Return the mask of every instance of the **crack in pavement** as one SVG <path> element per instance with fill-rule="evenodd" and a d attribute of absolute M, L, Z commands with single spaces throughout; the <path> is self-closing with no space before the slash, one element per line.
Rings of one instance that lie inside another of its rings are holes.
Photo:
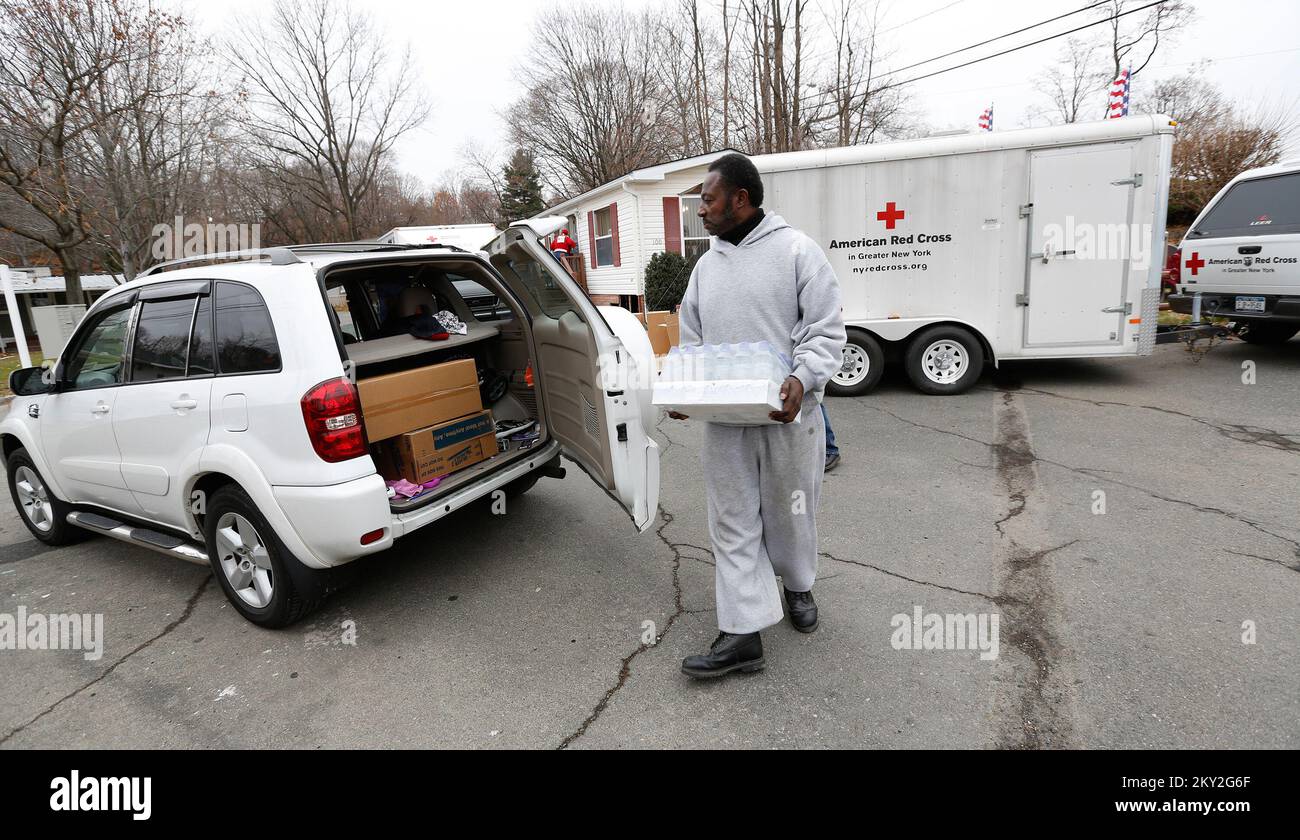
<path fill-rule="evenodd" d="M 1052 624 L 1050 615 L 1056 600 L 1046 576 L 1047 569 L 1043 564 L 1046 556 L 1080 542 L 1075 539 L 1055 546 L 1030 552 L 1012 540 L 1008 562 L 1009 572 L 995 601 L 1006 615 L 1007 636 L 1008 642 L 1028 659 L 1032 668 L 1025 678 L 1016 707 L 1021 724 L 1020 729 L 1002 733 L 996 746 L 1000 749 L 1030 749 L 1068 747 L 1074 726 L 1061 707 L 1065 698 L 1065 680 L 1057 678 L 1062 646 Z"/>
<path fill-rule="evenodd" d="M 676 442 L 672 438 L 663 427 L 664 420 L 670 419 L 666 412 L 662 412 L 659 419 L 655 424 L 655 428 L 664 438 L 668 445 L 661 450 L 660 457 L 663 458 L 674 447 L 685 448 L 683 445 Z"/>
<path fill-rule="evenodd" d="M 100 683 L 110 675 L 121 665 L 133 656 L 169 634 L 190 618 L 200 597 L 213 579 L 209 572 L 192 595 L 187 599 L 184 609 L 179 617 L 166 625 L 160 632 L 141 643 L 111 664 L 99 676 L 61 698 L 24 723 L 9 732 L 0 738 L 0 746 L 41 719 L 50 714 L 67 701 Z"/>
<path fill-rule="evenodd" d="M 1148 410 L 1193 421 L 1209 428 L 1230 440 L 1251 445 L 1259 445 L 1272 449 L 1300 454 L 1300 435 L 1279 432 L 1274 430 L 1243 424 L 1222 423 L 1175 410 L 1157 406 L 1132 404 L 1115 401 L 1097 400 L 1066 395 L 1045 390 L 1021 386 L 1018 390 L 1025 393 L 1090 404 L 1097 407 L 1122 407 Z"/>
<path fill-rule="evenodd" d="M 1206 506 L 1183 499 L 1163 495 L 1149 488 L 1123 481 L 1100 473 L 1112 471 L 1071 465 L 1034 455 L 1035 463 L 1044 464 L 1137 491 L 1159 501 L 1188 507 L 1197 512 L 1220 515 L 1288 544 L 1300 560 L 1300 541 L 1271 530 L 1262 523 L 1251 519 L 1241 514 L 1219 508 Z M 885 414 L 904 424 L 964 440 L 991 449 L 996 449 L 996 444 L 969 435 L 911 420 L 882 407 L 858 398 L 853 398 L 863 405 Z M 1300 571 L 1300 569 L 1282 564 L 1284 568 Z"/>
<path fill-rule="evenodd" d="M 1227 553 L 1242 557 L 1255 559 L 1279 565 L 1289 570 L 1300 572 L 1300 560 L 1290 564 L 1280 560 L 1259 555 L 1236 551 L 1229 549 L 1222 549 Z"/>
<path fill-rule="evenodd" d="M 828 552 L 818 551 L 819 556 L 825 557 L 833 561 L 869 569 L 885 575 L 919 585 L 935 588 L 953 593 L 971 596 L 997 603 L 997 597 L 980 592 L 965 590 L 936 583 L 913 578 L 891 570 L 862 561 L 852 560 L 838 557 Z"/>
<path fill-rule="evenodd" d="M 1007 545 L 1006 569 L 996 601 L 1006 618 L 1008 642 L 1028 660 L 1029 670 L 1013 666 L 1013 672 L 1019 683 L 1018 697 L 1007 699 L 1015 713 L 1006 715 L 996 746 L 1003 749 L 1035 749 L 1068 746 L 1074 728 L 1069 711 L 1067 682 L 1062 674 L 1066 653 L 1056 631 L 1057 593 L 1044 559 L 1050 554 L 1079 541 L 1073 540 L 1051 548 L 1028 550 L 1007 532 L 1006 526 L 1027 512 L 1029 498 L 1036 488 L 1035 455 L 1029 440 L 1028 421 L 1013 392 L 1004 390 L 997 414 L 997 441 L 992 447 L 996 460 L 998 479 L 1009 501 L 1008 512 L 993 525 Z"/>
<path fill-rule="evenodd" d="M 659 645 L 680 616 L 687 613 L 683 605 L 680 575 L 682 556 L 680 549 L 662 533 L 674 520 L 674 515 L 658 506 L 663 522 L 656 530 L 656 535 L 673 553 L 672 583 L 674 592 L 674 610 L 652 643 L 643 642 L 635 649 L 621 660 L 616 682 L 604 694 L 578 728 L 563 739 L 556 750 L 564 750 L 584 734 L 606 709 L 613 698 L 624 686 L 631 674 L 631 662 L 650 648 Z"/>

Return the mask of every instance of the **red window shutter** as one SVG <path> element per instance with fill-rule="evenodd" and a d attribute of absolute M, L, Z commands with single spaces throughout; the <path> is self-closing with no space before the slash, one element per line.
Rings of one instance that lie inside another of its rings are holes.
<path fill-rule="evenodd" d="M 681 212 L 680 199 L 675 196 L 663 197 L 664 240 L 665 250 L 672 253 L 682 254 L 681 219 Z"/>
<path fill-rule="evenodd" d="M 595 220 L 594 211 L 587 212 L 587 223 L 589 243 L 590 264 L 593 269 L 597 268 L 597 258 L 595 242 Z"/>
<path fill-rule="evenodd" d="M 621 267 L 621 261 L 617 203 L 615 202 L 609 206 L 611 222 L 613 260 L 614 267 Z"/>

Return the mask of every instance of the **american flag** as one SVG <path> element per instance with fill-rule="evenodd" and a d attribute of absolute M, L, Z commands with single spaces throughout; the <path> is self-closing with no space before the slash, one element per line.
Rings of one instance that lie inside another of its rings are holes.
<path fill-rule="evenodd" d="M 992 131 L 993 117 L 993 107 L 991 104 L 986 110 L 982 112 L 979 118 L 979 129 L 983 131 Z"/>
<path fill-rule="evenodd" d="M 1127 116 L 1129 109 L 1131 70 L 1126 67 L 1110 85 L 1108 118 L 1117 118 Z"/>

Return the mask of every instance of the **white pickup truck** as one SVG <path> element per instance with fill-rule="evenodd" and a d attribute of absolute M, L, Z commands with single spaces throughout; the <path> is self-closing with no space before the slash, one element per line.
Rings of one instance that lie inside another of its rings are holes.
<path fill-rule="evenodd" d="M 1300 332 L 1300 160 L 1280 164 L 1246 171 L 1233 178 L 1207 205 L 1189 229 L 1180 246 L 1178 292 L 1170 296 L 1171 309 L 1179 313 L 1226 317 L 1235 321 L 1242 339 L 1257 344 L 1281 344 Z"/>
<path fill-rule="evenodd" d="M 653 358 L 644 327 L 626 310 L 594 305 L 539 240 L 564 223 L 558 218 L 516 223 L 480 253 L 436 245 L 367 244 L 304 246 L 164 265 L 106 294 L 91 307 L 53 368 L 24 368 L 10 375 L 14 399 L 0 426 L 0 439 L 13 501 L 32 536 L 46 544 L 63 544 L 91 531 L 210 566 L 232 605 L 247 619 L 262 626 L 285 626 L 309 612 L 331 588 L 335 568 L 379 550 L 500 488 L 510 496 L 526 491 L 541 475 L 561 476 L 560 453 L 579 465 L 645 532 L 655 519 L 660 474 L 649 389 Z M 436 489 L 411 499 L 391 498 L 372 458 L 354 377 L 368 368 L 389 372 L 431 363 L 429 353 L 452 353 L 490 368 L 510 385 L 488 405 L 494 416 L 533 422 L 540 433 L 526 448 L 510 448 L 447 477 Z M 384 299 L 416 295 L 455 311 L 467 331 L 437 344 L 384 329 Z M 489 290 L 511 310 L 507 318 L 476 319 L 456 284 L 465 280 Z"/>

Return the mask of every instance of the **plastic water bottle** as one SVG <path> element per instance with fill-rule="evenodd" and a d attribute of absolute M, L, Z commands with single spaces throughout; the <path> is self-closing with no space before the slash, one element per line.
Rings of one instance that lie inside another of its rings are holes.
<path fill-rule="evenodd" d="M 745 380 L 752 380 L 758 378 L 756 363 L 758 358 L 755 352 L 755 345 L 751 342 L 745 342 L 738 345 L 738 358 L 734 375 L 736 379 Z"/>
<path fill-rule="evenodd" d="M 682 361 L 683 353 L 676 347 L 671 348 L 660 373 L 661 380 L 668 383 L 674 383 L 682 380 Z"/>
<path fill-rule="evenodd" d="M 717 360 L 717 366 L 714 373 L 714 379 L 719 380 L 730 380 L 735 378 L 736 355 L 734 351 L 734 345 L 720 345 Z"/>

